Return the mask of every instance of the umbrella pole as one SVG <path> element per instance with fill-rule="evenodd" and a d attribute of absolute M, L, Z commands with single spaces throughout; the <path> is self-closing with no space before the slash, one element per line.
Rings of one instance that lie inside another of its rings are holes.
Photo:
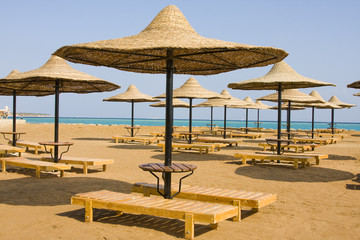
<path fill-rule="evenodd" d="M 212 133 L 213 127 L 213 107 L 209 107 L 211 108 L 211 126 L 210 124 L 211 131 Z"/>
<path fill-rule="evenodd" d="M 260 109 L 257 109 L 257 128 L 260 129 L 259 116 Z"/>
<path fill-rule="evenodd" d="M 278 85 L 278 123 L 277 139 L 281 139 L 281 111 L 282 93 L 282 85 L 280 82 Z M 277 143 L 277 155 L 280 155 L 281 153 L 281 143 L 279 140 Z"/>
<path fill-rule="evenodd" d="M 312 110 L 312 140 L 314 137 L 314 111 L 315 107 L 313 105 Z"/>
<path fill-rule="evenodd" d="M 57 143 L 59 140 L 59 81 L 57 78 L 55 85 L 55 129 L 54 142 Z M 58 161 L 58 146 L 56 145 L 54 147 L 54 162 L 57 163 Z"/>
<path fill-rule="evenodd" d="M 135 136 L 134 135 L 134 128 L 133 130 L 134 124 L 134 100 L 132 100 L 131 105 L 131 110 L 132 108 L 131 113 L 131 137 Z"/>
<path fill-rule="evenodd" d="M 171 166 L 172 162 L 172 142 L 173 120 L 173 72 L 174 70 L 173 65 L 172 54 L 173 54 L 172 50 L 167 50 L 167 58 L 166 89 L 166 117 L 165 140 L 165 166 Z M 165 172 L 163 176 L 164 184 L 164 198 L 169 199 L 171 198 L 171 172 Z"/>
<path fill-rule="evenodd" d="M 246 107 L 246 127 L 245 132 L 247 135 L 248 131 L 248 110 Z"/>
<path fill-rule="evenodd" d="M 290 140 L 290 130 L 291 114 L 291 101 L 288 102 L 287 117 L 287 130 L 288 140 Z"/>
<path fill-rule="evenodd" d="M 224 109 L 224 133 L 223 138 L 226 139 L 226 117 L 227 113 L 226 115 L 227 107 L 225 104 Z"/>
<path fill-rule="evenodd" d="M 189 98 L 189 106 L 190 104 L 189 111 L 189 133 L 193 132 L 192 131 L 192 98 Z M 189 134 L 189 142 L 191 145 L 192 141 L 192 136 L 193 135 Z"/>
<path fill-rule="evenodd" d="M 332 108 L 331 111 L 331 126 L 332 134 L 334 134 L 334 108 Z"/>
<path fill-rule="evenodd" d="M 16 114 L 17 116 L 16 109 L 16 90 L 13 90 L 13 132 L 16 132 Z M 16 136 L 14 133 L 13 136 L 12 146 L 16 146 Z"/>

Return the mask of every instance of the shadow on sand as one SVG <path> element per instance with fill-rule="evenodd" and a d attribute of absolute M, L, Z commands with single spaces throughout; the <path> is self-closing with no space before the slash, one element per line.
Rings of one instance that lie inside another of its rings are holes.
<path fill-rule="evenodd" d="M 357 160 L 357 158 L 351 156 L 347 156 L 339 155 L 329 154 L 327 159 L 325 160 Z"/>
<path fill-rule="evenodd" d="M 293 170 L 293 165 L 289 164 L 269 163 L 270 164 L 252 165 L 247 165 L 236 169 L 235 173 L 239 175 L 245 176 L 256 179 L 290 182 L 329 182 L 345 180 L 354 179 L 354 174 L 344 171 L 326 168 L 315 166 L 303 168 L 299 168 L 298 170 Z M 242 164 L 239 162 L 227 162 L 230 164 Z"/>
<path fill-rule="evenodd" d="M 27 177 L 0 181 L 0 203 L 3 204 L 17 205 L 36 206 L 53 206 L 70 204 L 70 200 L 72 196 L 78 193 L 85 192 L 103 190 L 108 190 L 117 192 L 130 193 L 130 191 L 132 184 L 125 182 L 116 180 L 87 177 L 78 177 L 68 178 L 43 178 L 39 179 Z"/>
<path fill-rule="evenodd" d="M 110 142 L 114 142 L 114 140 L 110 138 L 72 138 L 72 140 L 88 141 L 103 141 Z"/>
<path fill-rule="evenodd" d="M 122 215 L 115 211 L 109 210 L 98 209 L 94 209 L 93 214 L 93 218 L 95 222 L 100 222 L 105 224 L 120 225 L 124 226 L 150 229 L 163 232 L 171 236 L 179 238 L 184 238 L 184 221 L 173 219 L 151 216 L 147 215 L 123 214 Z M 83 209 L 57 214 L 60 216 L 72 218 L 84 222 L 84 214 L 85 210 Z M 212 230 L 208 225 L 194 224 L 194 229 L 195 237 L 199 236 Z"/>
<path fill-rule="evenodd" d="M 219 154 L 200 154 L 193 152 L 173 152 L 172 155 L 172 160 L 175 161 L 185 162 L 188 161 L 223 161 L 234 160 L 234 157 L 229 155 Z M 162 153 L 157 155 L 151 156 L 151 158 L 164 161 L 164 159 L 165 155 Z"/>
<path fill-rule="evenodd" d="M 118 144 L 107 146 L 109 148 L 118 149 L 135 150 L 151 150 L 151 149 L 155 150 L 155 149 L 160 151 L 161 149 L 161 147 L 157 147 L 156 145 L 146 145 L 135 143 L 124 143 L 122 144 Z"/>

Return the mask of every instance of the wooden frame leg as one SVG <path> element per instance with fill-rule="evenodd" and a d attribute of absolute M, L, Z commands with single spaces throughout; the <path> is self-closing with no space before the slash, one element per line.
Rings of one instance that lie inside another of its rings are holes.
<path fill-rule="evenodd" d="M 246 156 L 244 154 L 242 157 L 242 165 L 246 165 Z"/>
<path fill-rule="evenodd" d="M 233 217 L 233 219 L 231 220 L 236 221 L 241 221 L 241 205 L 240 200 L 234 200 L 233 202 L 233 206 L 237 206 L 238 208 L 238 212 L 237 216 Z"/>
<path fill-rule="evenodd" d="M 60 170 L 60 177 L 64 177 L 64 170 Z"/>
<path fill-rule="evenodd" d="M 294 168 L 295 170 L 298 169 L 298 160 L 294 160 Z"/>
<path fill-rule="evenodd" d="M 2 163 L 2 172 L 5 173 L 6 173 L 6 161 L 3 160 Z"/>
<path fill-rule="evenodd" d="M 38 166 L 37 165 L 35 171 L 36 169 L 36 178 L 40 179 L 40 167 Z"/>
<path fill-rule="evenodd" d="M 86 200 L 85 203 L 85 222 L 92 222 L 93 220 L 93 207 L 92 207 L 93 205 L 91 200 Z"/>
<path fill-rule="evenodd" d="M 194 218 L 193 214 L 185 213 L 185 239 L 190 240 L 194 239 Z"/>
<path fill-rule="evenodd" d="M 85 161 L 83 164 L 83 174 L 87 174 L 88 173 L 88 169 L 87 164 Z"/>
<path fill-rule="evenodd" d="M 103 164 L 103 171 L 105 172 L 107 169 L 107 165 L 105 164 Z"/>

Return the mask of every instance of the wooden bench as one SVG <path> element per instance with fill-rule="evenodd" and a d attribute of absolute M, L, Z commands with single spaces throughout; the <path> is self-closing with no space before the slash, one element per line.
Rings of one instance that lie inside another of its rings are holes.
<path fill-rule="evenodd" d="M 315 161 L 316 165 L 319 165 L 321 159 L 323 159 L 328 158 L 328 154 L 316 153 L 300 153 L 295 155 L 300 156 L 307 156 L 314 157 L 316 162 Z M 264 151 L 260 152 L 256 152 L 254 153 L 263 154 L 272 154 L 273 156 L 273 153 L 267 151 Z M 281 155 L 294 155 L 291 153 L 284 153 Z M 308 164 L 310 163 L 309 161 Z"/>
<path fill-rule="evenodd" d="M 285 155 L 268 154 L 250 153 L 245 152 L 241 153 L 235 153 L 234 156 L 235 158 L 239 158 L 242 160 L 242 164 L 244 165 L 246 164 L 246 160 L 252 160 L 252 164 L 256 164 L 256 160 L 260 160 L 263 164 L 265 160 L 276 161 L 282 161 L 293 162 L 294 168 L 294 169 L 298 169 L 298 163 L 301 162 L 301 166 L 304 167 L 307 165 L 309 166 L 310 165 L 308 162 L 315 159 L 315 158 L 311 156 Z"/>
<path fill-rule="evenodd" d="M 172 148 L 173 150 L 180 149 L 187 149 L 192 150 L 190 149 L 195 149 L 199 151 L 199 154 L 202 154 L 204 150 L 205 153 L 214 152 L 216 146 L 214 145 L 216 144 L 206 144 L 194 143 L 190 144 L 186 143 L 172 143 Z M 165 151 L 165 143 L 158 143 L 157 146 L 162 147 L 164 153 Z"/>
<path fill-rule="evenodd" d="M 231 132 L 229 133 L 230 137 L 231 138 L 238 137 L 253 138 L 251 139 L 261 138 L 263 134 L 259 133 L 243 133 L 235 132 Z"/>
<path fill-rule="evenodd" d="M 19 146 L 25 147 L 27 152 L 29 149 L 30 148 L 34 148 L 34 152 L 37 156 L 39 154 L 39 150 L 45 151 L 45 147 L 37 142 L 28 141 L 22 140 L 18 140 L 17 142 L 16 140 L 16 145 Z M 53 146 L 47 146 L 47 151 L 48 151 L 52 152 L 54 148 Z"/>
<path fill-rule="evenodd" d="M 247 207 L 252 208 L 253 212 L 258 212 L 261 208 L 267 205 L 276 201 L 276 194 L 263 193 L 259 192 L 251 192 L 239 190 L 233 190 L 213 188 L 202 187 L 198 186 L 186 185 L 182 184 L 180 193 L 175 197 L 180 198 L 200 201 L 220 203 L 223 204 L 231 204 L 235 201 L 240 201 L 242 207 Z M 145 196 L 156 195 L 160 195 L 157 191 L 157 187 L 156 183 L 148 183 L 143 182 L 139 183 L 135 183 L 132 187 L 131 191 L 144 194 Z M 172 183 L 171 187 L 172 191 L 172 195 L 177 192 L 179 188 L 179 184 Z M 163 185 L 159 186 L 160 191 L 163 191 Z"/>
<path fill-rule="evenodd" d="M 340 139 L 328 138 L 301 138 L 295 137 L 291 139 L 293 140 L 295 144 L 298 143 L 312 143 L 316 144 L 325 145 L 335 143 Z"/>
<path fill-rule="evenodd" d="M 16 147 L 13 146 L 0 144 L 0 156 L 5 157 L 9 154 L 12 153 L 18 153 L 18 156 L 21 157 L 21 153 L 25 152 L 26 151 L 22 148 Z"/>
<path fill-rule="evenodd" d="M 107 165 L 110 164 L 114 164 L 114 160 L 112 159 L 105 159 L 89 158 L 85 158 L 66 156 L 62 156 L 62 158 L 57 162 L 60 163 L 75 165 L 82 165 L 83 167 L 83 173 L 86 174 L 88 173 L 88 166 L 101 166 L 103 167 L 103 171 L 106 171 Z M 41 158 L 42 161 L 53 162 L 53 159 L 49 157 L 45 157 Z"/>
<path fill-rule="evenodd" d="M 303 152 L 304 153 L 306 151 L 313 151 L 317 145 L 315 144 L 291 144 L 287 145 L 285 144 L 281 144 L 281 148 L 288 149 L 294 149 L 295 153 L 299 153 L 299 151 Z M 263 151 L 266 151 L 267 147 L 268 148 L 273 151 L 276 151 L 277 147 L 276 145 L 272 145 L 267 143 L 259 143 L 258 145 L 262 147 L 263 147 Z"/>
<path fill-rule="evenodd" d="M 180 219 L 185 221 L 185 239 L 194 239 L 194 221 L 198 222 L 209 223 L 212 228 L 216 229 L 219 222 L 231 218 L 235 221 L 240 221 L 241 219 L 240 201 L 234 201 L 232 205 L 219 204 L 194 201 L 179 199 L 165 199 L 158 197 L 145 197 L 140 195 L 120 193 L 119 193 L 106 190 L 98 191 L 77 194 L 71 198 L 71 204 L 80 205 L 85 207 L 85 222 L 93 222 L 93 208 L 106 209 L 118 211 L 122 213 L 139 214 L 143 214 L 147 215 L 167 218 Z"/>
<path fill-rule="evenodd" d="M 111 137 L 115 140 L 115 143 L 118 143 L 120 139 L 120 142 L 124 143 L 136 141 L 137 142 L 142 142 L 144 146 L 145 145 L 151 144 L 155 142 L 159 143 L 158 142 L 163 138 L 153 137 L 137 136 L 133 137 L 129 136 L 115 136 Z"/>
<path fill-rule="evenodd" d="M 218 137 L 198 137 L 196 140 L 200 142 L 213 143 L 224 143 L 230 145 L 228 146 L 232 146 L 234 143 L 237 147 L 239 143 L 242 143 L 242 140 L 238 139 L 226 139 Z"/>
<path fill-rule="evenodd" d="M 327 137 L 336 138 L 340 138 L 342 139 L 346 136 L 348 135 L 344 134 L 338 134 L 334 133 L 336 134 L 328 133 L 320 133 L 319 132 L 318 137 L 322 138 L 320 137 Z"/>
<path fill-rule="evenodd" d="M 36 177 L 40 179 L 40 171 L 51 171 L 56 170 L 60 171 L 60 177 L 64 177 L 64 170 L 69 170 L 71 169 L 71 165 L 64 164 L 60 163 L 53 163 L 36 160 L 32 160 L 24 158 L 18 157 L 6 157 L 4 158 L 0 158 L 0 160 L 2 163 L 2 172 L 5 173 L 6 171 L 6 165 L 10 165 L 24 168 L 35 169 L 36 171 Z"/>

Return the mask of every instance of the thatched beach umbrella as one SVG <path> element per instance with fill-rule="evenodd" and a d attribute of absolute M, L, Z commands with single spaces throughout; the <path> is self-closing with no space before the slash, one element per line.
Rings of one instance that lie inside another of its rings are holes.
<path fill-rule="evenodd" d="M 229 42 L 202 37 L 193 29 L 181 12 L 176 6 L 170 5 L 162 10 L 145 29 L 136 35 L 122 38 L 65 46 L 57 50 L 55 54 L 73 62 L 101 66 L 106 66 L 128 71 L 143 73 L 159 73 L 166 74 L 166 121 L 165 154 L 165 166 L 172 166 L 172 136 L 173 114 L 172 109 L 173 74 L 211 75 L 243 68 L 260 67 L 275 63 L 285 58 L 288 54 L 280 49 L 269 47 L 261 47 Z M 171 198 L 171 173 L 167 171 L 164 175 L 164 198 Z"/>
<path fill-rule="evenodd" d="M 297 89 L 286 89 L 281 92 L 282 98 L 282 102 L 286 102 L 288 107 L 287 112 L 287 132 L 290 133 L 291 112 L 291 106 L 293 102 L 298 103 L 321 103 L 326 101 L 313 97 L 307 94 L 303 93 Z M 261 100 L 265 100 L 268 101 L 277 102 L 279 98 L 278 93 L 278 92 L 271 94 L 257 99 Z M 290 138 L 290 135 L 288 135 L 288 138 Z M 276 109 L 278 108 L 274 108 L 272 109 Z"/>
<path fill-rule="evenodd" d="M 173 90 L 173 97 L 176 98 L 188 98 L 189 100 L 189 133 L 193 132 L 192 131 L 192 109 L 193 105 L 192 103 L 193 99 L 203 99 L 220 98 L 224 98 L 217 93 L 206 89 L 202 87 L 196 79 L 192 77 L 190 77 L 183 85 L 178 88 Z M 156 97 L 159 98 L 166 98 L 166 93 L 165 93 L 158 96 Z M 192 142 L 191 135 L 189 135 L 189 143 L 191 143 Z"/>
<path fill-rule="evenodd" d="M 256 123 L 258 130 L 260 127 L 260 110 L 270 109 L 272 107 L 263 103 L 259 100 L 258 99 L 255 103 L 257 108 L 256 107 L 257 111 L 257 123 Z"/>
<path fill-rule="evenodd" d="M 282 97 L 281 92 L 285 89 L 304 88 L 326 86 L 335 86 L 329 83 L 323 82 L 309 78 L 303 76 L 294 71 L 290 66 L 283 61 L 282 61 L 275 64 L 269 72 L 264 76 L 259 78 L 247 80 L 241 82 L 233 83 L 228 84 L 228 87 L 233 89 L 256 90 L 277 90 L 279 94 L 278 95 L 278 127 L 277 136 L 279 140 L 281 137 L 281 107 Z M 280 154 L 281 149 L 279 141 L 278 143 L 277 150 L 277 154 Z"/>
<path fill-rule="evenodd" d="M 346 86 L 349 88 L 353 88 L 358 89 L 360 88 L 360 81 L 357 81 L 352 83 Z"/>
<path fill-rule="evenodd" d="M 345 103 L 339 100 L 336 96 L 332 96 L 329 100 L 328 102 L 336 105 L 342 108 L 349 108 L 354 107 L 357 105 L 346 103 Z M 334 114 L 335 108 L 331 108 L 331 124 L 332 134 L 334 134 Z"/>
<path fill-rule="evenodd" d="M 340 107 L 336 105 L 325 101 L 320 95 L 317 91 L 313 90 L 309 95 L 318 99 L 322 101 L 321 103 L 294 103 L 293 105 L 299 106 L 302 107 L 311 107 L 312 109 L 312 128 L 311 135 L 313 139 L 314 137 L 314 124 L 315 112 L 315 108 L 335 108 L 333 109 L 340 108 Z"/>
<path fill-rule="evenodd" d="M 248 105 L 247 103 L 241 100 L 231 96 L 229 92 L 225 89 L 219 94 L 224 98 L 210 99 L 195 106 L 198 107 L 224 107 L 224 132 L 223 137 L 225 140 L 226 136 L 226 129 L 227 107 L 237 107 L 239 108 Z"/>
<path fill-rule="evenodd" d="M 255 101 L 254 103 L 250 97 L 245 97 L 243 101 L 248 104 L 240 107 L 241 108 L 247 109 L 246 110 L 246 123 L 245 132 L 248 133 L 248 109 L 256 109 L 257 107 L 255 103 Z M 235 106 L 230 106 L 230 108 L 238 108 Z"/>
<path fill-rule="evenodd" d="M 0 80 L 0 84 L 1 88 L 9 90 L 15 90 L 21 92 L 36 92 L 43 93 L 46 95 L 51 94 L 55 94 L 55 127 L 54 142 L 58 143 L 59 139 L 58 133 L 59 131 L 59 97 L 60 93 L 88 93 L 97 92 L 112 91 L 119 88 L 120 86 L 79 71 L 74 69 L 63 59 L 57 56 L 52 56 L 43 66 L 37 69 L 26 72 L 13 75 Z M 54 161 L 57 162 L 59 158 L 58 153 L 58 146 L 55 146 L 54 153 Z"/>
<path fill-rule="evenodd" d="M 13 128 L 13 132 L 15 133 L 16 131 L 16 118 L 17 112 L 16 108 L 17 102 L 16 104 L 17 98 L 15 97 L 20 96 L 42 96 L 51 95 L 52 93 L 41 92 L 33 91 L 19 91 L 10 89 L 2 88 L 0 84 L 0 95 L 11 96 L 13 96 L 13 109 L 12 113 L 13 117 L 13 124 L 12 122 Z M 14 77 L 20 73 L 18 70 L 14 69 L 15 70 L 12 70 L 6 78 L 9 78 Z M 16 146 L 16 141 L 17 139 L 15 134 L 14 134 L 13 134 L 12 146 Z"/>
<path fill-rule="evenodd" d="M 360 92 L 358 93 L 352 94 L 355 96 L 360 96 Z"/>
<path fill-rule="evenodd" d="M 130 102 L 131 104 L 131 137 L 135 136 L 134 135 L 134 128 L 133 130 L 134 124 L 134 103 L 145 102 L 156 102 L 161 101 L 149 95 L 141 93 L 132 83 L 125 92 L 108 98 L 107 99 L 103 99 L 103 101 L 116 102 Z"/>

